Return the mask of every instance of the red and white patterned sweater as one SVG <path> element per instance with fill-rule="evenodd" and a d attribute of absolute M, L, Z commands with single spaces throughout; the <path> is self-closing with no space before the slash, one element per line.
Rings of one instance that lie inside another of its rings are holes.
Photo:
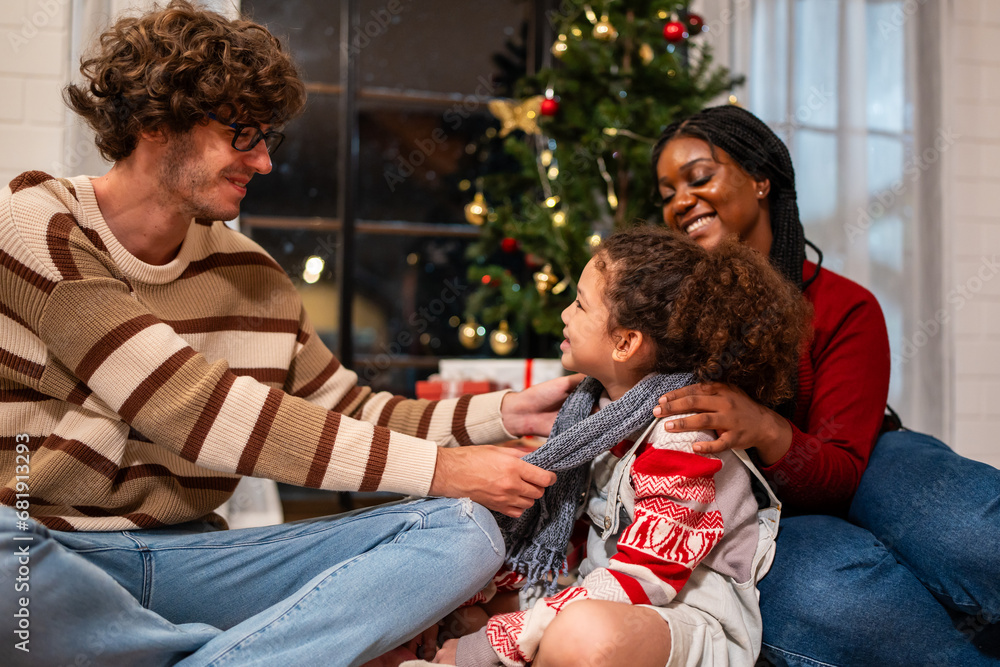
<path fill-rule="evenodd" d="M 604 566 L 593 569 L 578 584 L 537 602 L 531 609 L 495 616 L 481 632 L 462 638 L 458 652 L 458 665 L 502 665 L 520 667 L 533 659 L 546 628 L 565 605 L 588 598 L 633 604 L 666 606 L 686 584 L 695 568 L 702 564 L 742 581 L 747 580 L 757 544 L 757 505 L 753 497 L 749 472 L 731 451 L 718 456 L 697 454 L 692 449 L 693 442 L 715 440 L 714 432 L 668 433 L 658 423 L 638 452 L 629 474 L 635 496 L 633 509 L 625 505 L 633 521 L 617 535 L 617 551 Z M 625 441 L 595 461 L 590 506 L 608 496 L 610 471 L 634 443 Z M 591 545 L 603 526 L 591 526 Z M 726 536 L 725 549 L 718 547 Z M 585 560 L 582 573 L 587 571 Z"/>

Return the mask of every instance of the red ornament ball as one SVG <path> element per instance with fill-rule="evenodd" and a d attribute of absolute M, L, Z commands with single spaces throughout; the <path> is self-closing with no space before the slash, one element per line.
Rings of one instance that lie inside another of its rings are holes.
<path fill-rule="evenodd" d="M 502 251 L 506 253 L 512 253 L 518 250 L 519 244 L 517 240 L 511 237 L 505 237 L 501 242 L 500 246 Z"/>
<path fill-rule="evenodd" d="M 704 19 L 700 15 L 692 13 L 687 14 L 687 22 L 691 33 L 696 33 L 701 32 L 704 28 Z"/>
<path fill-rule="evenodd" d="M 684 24 L 678 21 L 670 21 L 664 27 L 663 34 L 665 39 L 669 42 L 674 43 L 682 42 L 688 35 Z"/>
<path fill-rule="evenodd" d="M 541 101 L 540 112 L 544 116 L 553 117 L 559 112 L 559 102 L 552 98 L 546 98 Z"/>

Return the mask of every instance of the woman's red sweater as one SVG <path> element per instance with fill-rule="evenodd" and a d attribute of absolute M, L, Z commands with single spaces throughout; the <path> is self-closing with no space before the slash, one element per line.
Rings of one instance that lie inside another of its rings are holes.
<path fill-rule="evenodd" d="M 813 338 L 800 362 L 795 415 L 790 421 L 793 432 L 792 446 L 780 460 L 762 469 L 787 509 L 794 513 L 840 514 L 845 512 L 858 486 L 881 427 L 888 394 L 890 367 L 890 352 L 884 316 L 873 294 L 859 285 L 831 271 L 820 269 L 817 277 L 803 293 L 814 307 Z M 807 281 L 817 269 L 814 263 L 806 260 L 802 274 Z"/>

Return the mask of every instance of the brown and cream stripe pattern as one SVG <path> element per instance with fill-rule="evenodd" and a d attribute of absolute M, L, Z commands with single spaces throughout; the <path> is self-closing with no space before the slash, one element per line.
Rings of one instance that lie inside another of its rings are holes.
<path fill-rule="evenodd" d="M 384 490 L 425 495 L 432 481 L 437 445 L 466 445 L 507 439 L 499 418 L 500 393 L 435 402 L 404 399 L 358 386 L 356 374 L 340 365 L 315 333 L 287 276 L 260 247 L 221 224 L 192 224 L 176 259 L 164 266 L 142 264 L 119 244 L 102 218 L 88 178 L 56 179 L 37 171 L 20 175 L 0 192 L 0 484 L 0 504 L 14 504 L 15 435 L 27 432 L 31 446 L 30 487 L 32 516 L 51 528 L 65 530 L 116 530 L 174 524 L 206 516 L 230 496 L 241 474 L 266 477 L 293 484 L 337 490 Z"/>

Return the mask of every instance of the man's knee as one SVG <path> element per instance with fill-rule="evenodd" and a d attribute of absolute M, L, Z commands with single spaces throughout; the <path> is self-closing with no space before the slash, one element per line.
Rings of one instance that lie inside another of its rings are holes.
<path fill-rule="evenodd" d="M 456 524 L 455 547 L 469 556 L 472 563 L 481 564 L 492 575 L 502 564 L 505 551 L 503 536 L 491 511 L 467 498 L 445 501 L 458 506 L 460 519 Z"/>

